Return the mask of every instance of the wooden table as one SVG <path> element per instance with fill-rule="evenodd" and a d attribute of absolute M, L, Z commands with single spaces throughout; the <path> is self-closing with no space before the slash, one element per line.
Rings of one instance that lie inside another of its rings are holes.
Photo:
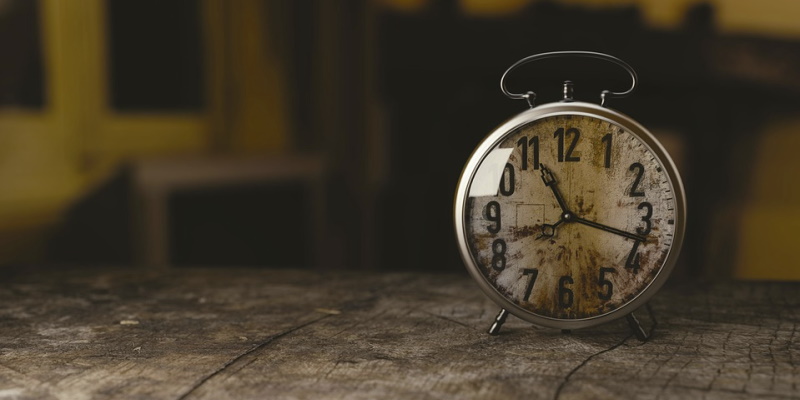
<path fill-rule="evenodd" d="M 487 336 L 486 330 L 498 310 L 466 275 L 322 273 L 304 271 L 240 269 L 182 270 L 158 271 L 138 270 L 59 272 L 6 276 L 0 294 L 0 399 L 87 399 L 91 398 L 160 399 L 251 399 L 272 398 L 347 399 L 411 398 L 560 399 L 631 398 L 662 399 L 800 399 L 800 289 L 800 284 L 760 283 L 731 283 L 683 285 L 666 289 L 651 301 L 658 323 L 654 337 L 645 344 L 632 337 L 624 320 L 569 334 L 536 328 L 511 316 L 499 336 Z"/>

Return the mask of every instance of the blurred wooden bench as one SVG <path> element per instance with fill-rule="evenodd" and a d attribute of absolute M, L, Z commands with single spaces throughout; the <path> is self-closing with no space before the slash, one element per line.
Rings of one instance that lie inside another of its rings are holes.
<path fill-rule="evenodd" d="M 169 239 L 170 235 L 168 200 L 171 194 L 181 190 L 204 188 L 223 188 L 227 186 L 295 181 L 306 184 L 309 189 L 311 200 L 308 212 L 312 222 L 307 228 L 312 237 L 309 249 L 315 260 L 321 260 L 324 226 L 324 171 L 322 158 L 312 155 L 296 155 L 290 156 L 256 157 L 195 157 L 150 159 L 134 162 L 133 169 L 135 233 L 138 263 L 152 267 L 165 267 L 171 264 Z"/>

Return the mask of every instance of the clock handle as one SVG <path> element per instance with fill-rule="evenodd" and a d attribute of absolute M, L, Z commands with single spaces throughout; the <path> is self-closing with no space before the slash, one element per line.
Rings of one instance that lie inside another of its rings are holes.
<path fill-rule="evenodd" d="M 618 98 L 627 96 L 633 92 L 638 82 L 638 77 L 634 69 L 624 61 L 608 54 L 586 51 L 557 51 L 532 55 L 524 58 L 511 65 L 503 74 L 500 81 L 501 92 L 511 99 L 525 99 L 531 108 L 534 107 L 534 102 L 536 97 L 536 93 L 532 91 L 521 93 L 513 93 L 508 90 L 505 83 L 506 76 L 515 69 L 523 65 L 534 61 L 551 58 L 568 57 L 572 56 L 579 57 L 599 59 L 611 62 L 621 67 L 627 71 L 632 81 L 631 87 L 625 91 L 621 92 L 615 92 L 608 90 L 603 90 L 600 95 L 601 100 L 600 105 L 604 106 L 607 98 Z"/>

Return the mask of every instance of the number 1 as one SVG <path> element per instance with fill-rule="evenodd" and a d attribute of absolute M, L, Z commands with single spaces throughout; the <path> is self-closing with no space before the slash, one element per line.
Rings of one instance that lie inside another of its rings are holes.
<path fill-rule="evenodd" d="M 605 150 L 604 167 L 606 168 L 610 168 L 611 158 L 612 133 L 609 133 L 604 136 L 603 135 L 602 141 L 606 146 Z"/>

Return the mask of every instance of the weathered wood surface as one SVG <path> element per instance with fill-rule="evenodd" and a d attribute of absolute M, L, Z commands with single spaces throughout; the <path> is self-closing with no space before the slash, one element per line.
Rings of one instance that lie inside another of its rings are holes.
<path fill-rule="evenodd" d="M 488 336 L 485 332 L 497 309 L 464 274 L 453 275 L 320 273 L 279 270 L 175 270 L 161 273 L 136 271 L 52 273 L 5 278 L 0 293 L 0 399 L 75 399 L 108 398 L 143 399 L 379 398 L 448 399 L 481 398 L 571 399 L 600 398 L 687 399 L 800 399 L 800 350 L 797 330 L 800 314 L 800 284 L 734 283 L 670 287 L 652 301 L 659 324 L 653 339 L 644 344 L 631 337 L 624 320 L 570 334 L 533 327 L 510 316 L 500 336 Z"/>

